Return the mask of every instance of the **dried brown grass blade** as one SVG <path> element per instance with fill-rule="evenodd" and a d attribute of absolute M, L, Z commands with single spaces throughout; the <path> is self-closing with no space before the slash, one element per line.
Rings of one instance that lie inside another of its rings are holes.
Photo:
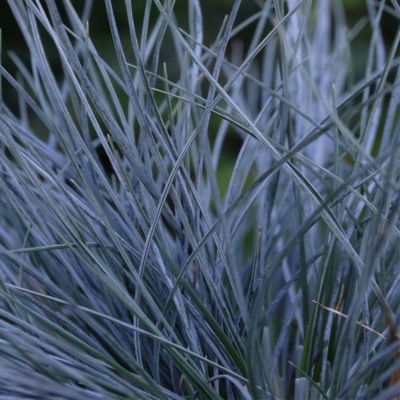
<path fill-rule="evenodd" d="M 348 319 L 348 315 L 345 314 L 339 311 L 335 308 L 329 307 L 322 304 L 314 300 L 313 299 L 313 303 L 317 304 L 321 308 L 333 313 L 344 318 Z M 357 321 L 357 324 L 361 326 L 363 328 L 369 331 L 386 340 L 386 337 L 382 334 L 379 332 L 378 332 L 367 325 L 359 321 Z"/>

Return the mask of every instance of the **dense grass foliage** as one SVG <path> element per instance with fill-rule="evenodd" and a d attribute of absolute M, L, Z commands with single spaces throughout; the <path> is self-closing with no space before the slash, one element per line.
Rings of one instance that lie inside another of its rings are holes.
<path fill-rule="evenodd" d="M 241 0 L 231 0 L 230 11 L 212 42 L 203 40 L 205 25 L 200 0 L 186 1 L 187 19 L 175 18 L 173 0 L 142 0 L 140 16 L 133 2 L 126 0 L 117 18 L 112 0 L 74 2 L 67 0 L 8 0 L 8 5 L 28 47 L 29 63 L 22 62 L 18 52 L 1 55 L 14 61 L 18 74 L 0 68 L 0 399 L 390 399 L 400 395 L 400 352 L 396 329 L 399 307 L 399 112 L 399 31 L 387 44 L 381 33 L 382 17 L 398 23 L 400 12 L 396 2 L 365 0 L 368 15 L 353 26 L 348 26 L 341 0 L 256 0 L 255 14 L 243 21 Z M 91 36 L 91 27 L 96 25 L 95 6 L 107 13 L 110 44 L 106 50 Z M 362 32 L 368 45 L 361 63 L 353 58 L 354 43 Z M 253 32 L 249 42 L 239 39 L 242 31 Z M 8 103 L 11 93 L 18 103 Z"/>

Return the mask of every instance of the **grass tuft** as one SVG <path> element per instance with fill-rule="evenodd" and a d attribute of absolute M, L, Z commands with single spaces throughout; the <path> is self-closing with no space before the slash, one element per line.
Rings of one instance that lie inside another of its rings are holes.
<path fill-rule="evenodd" d="M 85 1 L 79 6 L 73 1 L 8 0 L 8 6 L 29 51 L 28 63 L 17 53 L 2 54 L 15 65 L 0 71 L 0 398 L 125 399 L 384 399 L 400 397 L 399 339 L 396 331 L 399 309 L 399 140 L 399 28 L 392 39 L 383 37 L 383 21 L 399 19 L 397 3 L 365 1 L 367 13 L 362 21 L 350 24 L 342 2 L 277 0 L 255 1 L 253 6 L 234 0 L 211 41 L 206 10 L 199 0 L 178 3 L 172 0 L 139 2 Z M 106 20 L 107 47 L 98 35 L 94 7 Z M 354 51 L 362 36 L 369 39 L 363 62 L 354 60 Z"/>

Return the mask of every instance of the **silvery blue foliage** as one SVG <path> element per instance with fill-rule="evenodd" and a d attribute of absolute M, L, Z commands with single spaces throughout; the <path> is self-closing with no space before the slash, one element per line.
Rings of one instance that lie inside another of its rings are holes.
<path fill-rule="evenodd" d="M 210 44 L 204 5 L 198 0 L 185 2 L 185 22 L 178 13 L 178 2 L 154 0 L 143 2 L 84 1 L 79 5 L 70 1 L 8 0 L 8 6 L 28 47 L 29 63 L 23 63 L 18 52 L 9 54 L 19 73 L 13 74 L 0 65 L 0 398 L 137 399 L 365 398 L 384 398 L 400 394 L 390 381 L 398 370 L 398 341 L 394 329 L 398 307 L 398 151 L 398 48 L 400 32 L 386 45 L 381 30 L 383 17 L 398 21 L 398 15 L 382 2 L 365 1 L 368 14 L 360 24 L 350 27 L 342 2 L 277 0 L 249 3 L 234 0 Z M 354 71 L 354 43 L 363 27 L 368 33 L 369 46 L 361 70 Z M 107 52 L 93 32 L 101 14 L 107 19 Z M 247 28 L 253 33 L 247 42 L 238 35 Z M 243 10 L 252 10 L 252 15 L 238 23 Z M 9 92 L 17 99 L 17 109 L 9 102 Z"/>

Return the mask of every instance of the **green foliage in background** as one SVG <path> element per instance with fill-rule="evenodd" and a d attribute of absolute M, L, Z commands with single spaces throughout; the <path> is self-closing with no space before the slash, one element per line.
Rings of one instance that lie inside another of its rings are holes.
<path fill-rule="evenodd" d="M 200 1 L 142 0 L 140 13 L 135 2 L 126 1 L 117 10 L 113 1 L 8 0 L 8 6 L 26 44 L 27 54 L 1 54 L 15 64 L 13 68 L 0 67 L 0 399 L 389 399 L 399 395 L 400 346 L 396 330 L 400 304 L 399 243 L 399 57 L 400 30 L 386 40 L 381 29 L 388 17 L 398 25 L 398 12 L 385 2 L 363 1 L 367 12 L 361 21 L 348 24 L 342 1 L 308 0 L 274 0 L 227 3 L 227 15 L 212 35 L 205 27 L 211 18 Z M 107 44 L 91 33 L 101 11 L 105 17 Z M 354 50 L 362 34 L 367 46 L 356 66 Z"/>

